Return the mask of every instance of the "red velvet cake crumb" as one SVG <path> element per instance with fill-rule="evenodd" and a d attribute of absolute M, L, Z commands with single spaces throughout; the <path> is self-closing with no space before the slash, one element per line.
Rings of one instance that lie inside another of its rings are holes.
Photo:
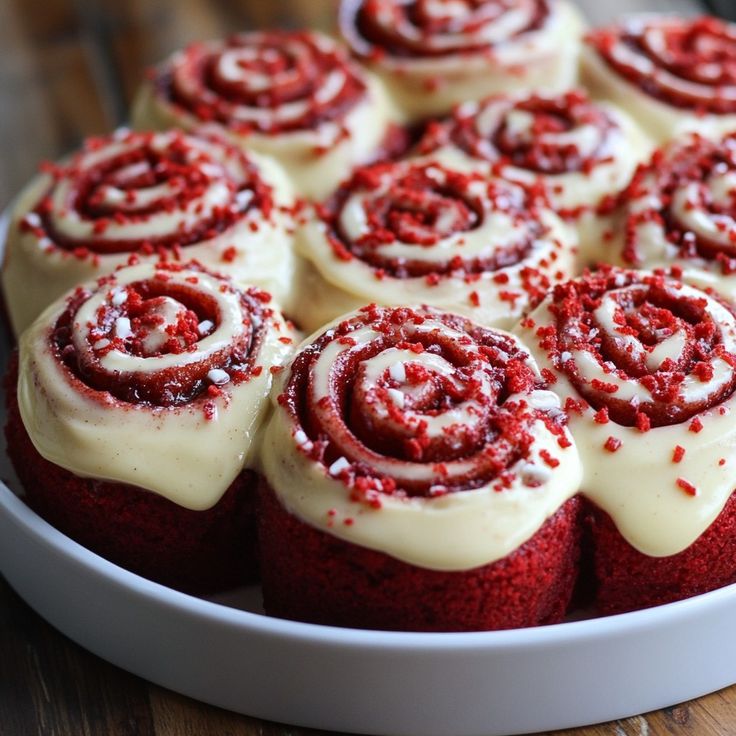
<path fill-rule="evenodd" d="M 72 473 L 44 459 L 35 449 L 21 420 L 15 389 L 17 382 L 17 357 L 6 379 L 8 418 L 5 430 L 8 452 L 25 491 L 25 500 L 38 514 L 60 531 L 94 552 L 122 567 L 167 586 L 189 592 L 201 593 L 221 590 L 256 581 L 258 572 L 255 520 L 255 475 L 246 471 L 238 477 L 215 506 L 205 511 L 193 511 L 182 507 L 154 493 L 125 484 L 78 477 Z"/>
<path fill-rule="evenodd" d="M 269 615 L 321 624 L 385 630 L 438 631 L 465 631 L 519 628 L 560 622 L 565 615 L 575 584 L 580 553 L 580 499 L 571 498 L 524 544 L 502 560 L 467 571 L 437 571 L 416 567 L 377 551 L 357 546 L 304 523 L 284 509 L 266 484 L 260 484 L 259 538 L 261 547 L 264 605 Z"/>
<path fill-rule="evenodd" d="M 668 557 L 652 557 L 639 552 L 622 537 L 609 515 L 596 508 L 587 519 L 592 532 L 595 575 L 597 579 L 596 606 L 601 613 L 610 614 L 651 607 L 679 600 L 710 591 L 736 582 L 736 496 L 732 495 L 717 518 L 695 542 L 682 552 Z"/>

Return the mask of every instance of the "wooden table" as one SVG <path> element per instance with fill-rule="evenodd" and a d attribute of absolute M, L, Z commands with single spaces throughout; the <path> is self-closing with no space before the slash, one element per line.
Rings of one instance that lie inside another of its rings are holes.
<path fill-rule="evenodd" d="M 187 42 L 250 27 L 311 25 L 329 29 L 335 16 L 333 0 L 130 0 L 4 0 L 0 5 L 0 206 L 5 206 L 43 158 L 54 158 L 76 147 L 84 135 L 103 132 L 125 120 L 129 103 L 145 67 Z M 58 633 L 33 612 L 0 579 L 0 733 L 4 736 L 125 736 L 258 736 L 317 733 L 265 722 L 218 710 L 156 687 L 94 657 Z M 736 733 L 736 685 L 718 693 L 662 711 L 610 724 L 559 732 L 571 736 L 689 734 L 703 736 Z M 595 0 L 581 0 L 593 22 L 605 21 L 607 14 L 637 8 L 636 0 L 619 0 L 611 4 Z M 692 10 L 695 0 L 643 0 L 639 8 Z"/>

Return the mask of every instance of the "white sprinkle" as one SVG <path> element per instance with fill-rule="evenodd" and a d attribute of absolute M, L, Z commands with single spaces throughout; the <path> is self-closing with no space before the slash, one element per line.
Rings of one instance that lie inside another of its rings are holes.
<path fill-rule="evenodd" d="M 295 432 L 294 437 L 295 442 L 299 446 L 303 446 L 309 443 L 309 439 L 307 435 L 303 430 L 300 429 Z"/>
<path fill-rule="evenodd" d="M 404 383 L 406 380 L 406 376 L 405 365 L 403 362 L 399 362 L 392 365 L 389 369 L 389 374 L 391 378 L 398 383 Z"/>
<path fill-rule="evenodd" d="M 126 290 L 122 289 L 115 289 L 112 294 L 112 304 L 115 306 L 120 306 L 126 302 L 128 298 L 128 294 Z"/>
<path fill-rule="evenodd" d="M 131 328 L 131 323 L 129 318 L 125 317 L 120 317 L 115 320 L 115 336 L 123 340 L 124 340 L 130 337 L 134 334 Z"/>
<path fill-rule="evenodd" d="M 130 128 L 122 126 L 114 131 L 112 138 L 117 141 L 125 139 L 130 133 Z"/>
<path fill-rule="evenodd" d="M 235 198 L 236 203 L 239 209 L 242 210 L 246 209 L 248 205 L 249 205 L 253 198 L 254 194 L 251 190 L 246 189 L 240 191 L 236 193 Z"/>
<path fill-rule="evenodd" d="M 41 226 L 42 222 L 39 215 L 34 212 L 30 212 L 24 217 L 25 221 L 29 226 L 33 227 L 37 227 Z"/>
<path fill-rule="evenodd" d="M 390 387 L 387 391 L 392 401 L 397 407 L 402 408 L 404 407 L 405 399 L 404 393 L 398 390 Z"/>
<path fill-rule="evenodd" d="M 573 358 L 571 352 L 568 351 L 564 351 L 560 353 L 560 362 L 565 363 Z"/>
<path fill-rule="evenodd" d="M 110 345 L 110 340 L 108 339 L 104 338 L 97 341 L 92 345 L 95 350 L 102 350 Z"/>
<path fill-rule="evenodd" d="M 223 174 L 222 168 L 211 163 L 202 163 L 199 167 L 200 171 L 211 178 L 221 178 Z"/>
<path fill-rule="evenodd" d="M 536 484 L 543 483 L 550 479 L 552 473 L 550 469 L 544 466 L 538 465 L 531 463 L 526 463 L 521 469 L 520 474 L 524 483 L 526 484 L 531 483 Z"/>
<path fill-rule="evenodd" d="M 200 336 L 202 336 L 210 332 L 210 330 L 214 327 L 214 323 L 210 320 L 204 320 L 198 324 L 198 332 Z"/>
<path fill-rule="evenodd" d="M 531 399 L 531 403 L 533 407 L 542 410 L 551 410 L 560 408 L 560 401 L 556 394 L 551 391 L 543 390 L 538 390 L 533 393 Z"/>
<path fill-rule="evenodd" d="M 218 386 L 227 384 L 230 380 L 229 374 L 225 371 L 221 369 L 213 369 L 208 372 L 207 376 L 209 381 L 213 384 Z"/>
<path fill-rule="evenodd" d="M 344 457 L 340 457 L 330 465 L 328 469 L 328 473 L 332 476 L 337 476 L 344 470 L 350 467 L 350 462 Z"/>

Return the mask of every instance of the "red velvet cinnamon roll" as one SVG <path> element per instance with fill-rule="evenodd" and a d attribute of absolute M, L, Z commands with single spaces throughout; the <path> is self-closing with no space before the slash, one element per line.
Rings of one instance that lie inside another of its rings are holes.
<path fill-rule="evenodd" d="M 595 30 L 588 34 L 583 52 L 582 81 L 595 95 L 612 100 L 630 112 L 645 129 L 659 142 L 672 138 L 684 130 L 710 130 L 717 134 L 736 129 L 736 26 L 714 17 L 681 18 L 673 16 L 648 14 L 630 17 L 608 27 Z"/>
<path fill-rule="evenodd" d="M 713 288 L 731 301 L 736 300 L 736 158 L 736 134 L 715 141 L 692 134 L 655 152 L 649 163 L 638 170 L 621 198 L 621 205 L 604 258 L 624 265 L 647 268 L 673 267 L 683 280 L 703 288 Z"/>
<path fill-rule="evenodd" d="M 500 92 L 524 89 L 564 90 L 576 83 L 581 21 L 573 7 L 563 0 L 462 0 L 446 3 L 429 0 L 342 0 L 340 16 L 342 34 L 353 50 L 385 83 L 397 106 L 413 120 L 449 113 L 453 105 Z"/>
<path fill-rule="evenodd" d="M 661 275 L 607 268 L 554 288 L 549 297 L 516 328 L 552 381 L 550 388 L 557 393 L 570 417 L 570 429 L 580 452 L 584 469 L 582 492 L 592 503 L 591 521 L 598 588 L 597 603 L 602 612 L 618 612 L 660 604 L 701 593 L 736 581 L 736 502 L 731 498 L 735 483 L 736 407 L 736 315 L 734 307 L 703 291 Z"/>
<path fill-rule="evenodd" d="M 295 310 L 306 329 L 315 329 L 340 314 L 371 302 L 387 304 L 423 303 L 467 314 L 484 325 L 508 327 L 554 283 L 569 277 L 574 269 L 574 236 L 555 214 L 536 203 L 536 198 L 523 187 L 427 161 L 376 164 L 359 170 L 296 231 L 295 246 L 309 265 L 295 297 Z"/>
<path fill-rule="evenodd" d="M 262 488 L 260 535 L 265 608 L 272 615 L 327 624 L 384 629 L 445 631 L 511 628 L 559 621 L 566 609 L 576 574 L 579 538 L 577 489 L 582 471 L 557 398 L 544 388 L 538 369 L 523 346 L 510 334 L 477 326 L 464 318 L 426 308 L 385 308 L 369 306 L 342 319 L 304 345 L 274 389 L 275 411 L 264 434 L 261 461 L 267 483 Z"/>
<path fill-rule="evenodd" d="M 121 130 L 107 137 L 87 139 L 82 150 L 61 164 L 44 166 L 44 173 L 30 183 L 13 209 L 2 272 L 2 283 L 12 326 L 18 334 L 52 301 L 81 282 L 109 272 L 135 255 L 138 260 L 195 259 L 242 282 L 266 288 L 281 302 L 287 298 L 294 270 L 290 231 L 291 219 L 284 209 L 294 206 L 290 186 L 279 166 L 267 159 L 249 155 L 212 135 L 189 136 L 175 130 L 164 133 L 137 133 Z"/>
<path fill-rule="evenodd" d="M 140 128 L 165 129 L 173 126 L 194 129 L 204 124 L 211 124 L 242 147 L 273 156 L 284 166 L 300 194 L 311 197 L 325 196 L 358 164 L 373 158 L 387 132 L 391 115 L 385 94 L 380 84 L 349 59 L 343 49 L 328 37 L 312 31 L 270 31 L 237 34 L 223 40 L 194 44 L 175 54 L 152 72 L 139 94 L 133 113 L 133 123 Z"/>
<path fill-rule="evenodd" d="M 293 335 L 264 292 L 252 287 L 244 290 L 194 264 L 144 264 L 125 268 L 80 287 L 50 306 L 20 338 L 17 378 L 13 375 L 9 393 L 8 450 L 31 505 L 57 528 L 108 559 L 152 579 L 183 589 L 208 590 L 241 583 L 255 575 L 253 441 L 265 413 L 274 368 L 291 352 Z"/>
<path fill-rule="evenodd" d="M 459 106 L 448 120 L 429 124 L 417 148 L 418 152 L 451 165 L 492 174 L 524 185 L 542 184 L 551 207 L 578 231 L 581 262 L 591 262 L 600 252 L 600 241 L 609 227 L 610 200 L 629 182 L 637 164 L 650 153 L 651 143 L 627 115 L 613 105 L 592 102 L 583 91 L 572 91 L 557 95 L 537 93 L 497 96 Z"/>

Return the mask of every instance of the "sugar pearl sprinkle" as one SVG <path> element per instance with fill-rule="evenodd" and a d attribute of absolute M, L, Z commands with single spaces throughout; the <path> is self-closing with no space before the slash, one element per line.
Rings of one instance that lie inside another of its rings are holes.
<path fill-rule="evenodd" d="M 121 340 L 125 340 L 133 336 L 130 319 L 126 317 L 118 317 L 115 321 L 115 336 Z"/>
<path fill-rule="evenodd" d="M 230 381 L 230 377 L 228 373 L 224 370 L 220 369 L 213 369 L 208 372 L 207 376 L 209 381 L 213 384 L 217 386 L 225 385 Z"/>
<path fill-rule="evenodd" d="M 197 329 L 200 336 L 208 335 L 214 326 L 214 322 L 210 320 L 204 320 L 198 324 L 198 328 Z"/>

